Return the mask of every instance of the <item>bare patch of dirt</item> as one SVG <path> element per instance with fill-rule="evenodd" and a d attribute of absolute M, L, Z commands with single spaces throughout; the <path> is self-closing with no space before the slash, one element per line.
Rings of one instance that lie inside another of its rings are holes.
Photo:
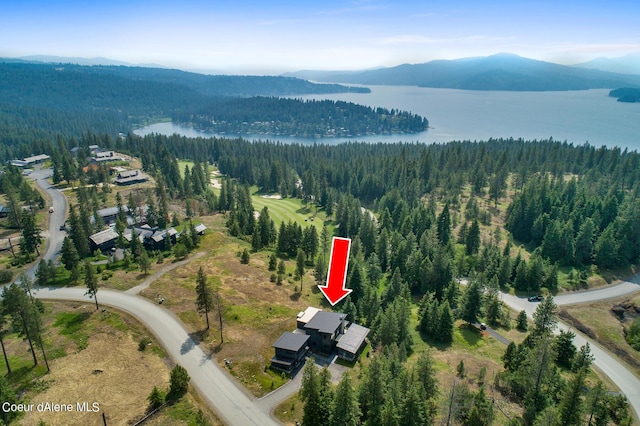
<path fill-rule="evenodd" d="M 72 404 L 73 411 L 67 412 L 28 413 L 24 419 L 25 424 L 37 424 L 40 420 L 49 425 L 67 425 L 71 424 L 102 425 L 102 411 L 106 416 L 109 424 L 126 424 L 143 416 L 148 404 L 146 399 L 154 385 L 164 389 L 169 384 L 169 369 L 157 355 L 140 351 L 131 336 L 99 333 L 89 338 L 87 349 L 51 362 L 51 372 L 45 378 L 52 384 L 47 390 L 33 397 L 31 403 L 35 405 L 42 403 Z M 99 403 L 99 412 L 78 412 L 76 403 L 88 402 L 90 407 L 93 402 Z"/>

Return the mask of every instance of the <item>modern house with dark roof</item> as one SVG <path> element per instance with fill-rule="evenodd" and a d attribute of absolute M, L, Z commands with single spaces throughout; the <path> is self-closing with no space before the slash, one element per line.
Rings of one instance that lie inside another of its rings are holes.
<path fill-rule="evenodd" d="M 366 338 L 370 330 L 355 323 L 349 324 L 344 313 L 329 312 L 313 307 L 309 307 L 304 311 L 300 312 L 297 316 L 297 329 L 292 333 L 284 333 L 273 346 L 277 352 L 271 362 L 272 368 L 292 374 L 297 367 L 292 365 L 297 362 L 297 366 L 304 362 L 304 357 L 308 351 L 324 356 L 330 356 L 335 355 L 347 361 L 355 361 L 362 351 L 366 344 Z"/>
<path fill-rule="evenodd" d="M 100 152 L 96 152 L 94 156 L 92 157 L 91 158 L 92 163 L 96 164 L 105 162 L 116 161 L 120 161 L 124 160 L 123 158 L 117 155 L 112 151 L 102 151 Z"/>
<path fill-rule="evenodd" d="M 309 343 L 310 349 L 321 354 L 327 355 L 331 354 L 335 347 L 338 339 L 344 332 L 346 324 L 346 314 L 322 311 L 318 311 L 304 327 L 306 334 L 310 336 Z"/>
<path fill-rule="evenodd" d="M 286 373 L 291 376 L 305 361 L 309 348 L 307 345 L 310 335 L 288 332 L 284 332 L 281 337 L 271 346 L 275 348 L 275 355 L 271 360 L 271 367 L 272 369 Z"/>
<path fill-rule="evenodd" d="M 11 210 L 6 206 L 2 205 L 0 205 L 0 218 L 3 218 L 8 216 Z"/>
<path fill-rule="evenodd" d="M 91 251 L 99 250 L 103 252 L 109 251 L 116 246 L 118 235 L 114 228 L 109 228 L 99 232 L 90 236 L 89 241 Z"/>

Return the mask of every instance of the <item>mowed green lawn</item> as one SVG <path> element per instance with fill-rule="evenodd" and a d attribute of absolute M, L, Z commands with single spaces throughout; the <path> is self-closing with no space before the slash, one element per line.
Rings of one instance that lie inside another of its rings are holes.
<path fill-rule="evenodd" d="M 304 207 L 302 200 L 293 198 L 280 199 L 270 198 L 264 198 L 256 193 L 252 194 L 252 201 L 254 209 L 259 212 L 266 206 L 270 216 L 278 227 L 281 222 L 287 222 L 291 221 L 300 224 L 303 228 L 314 224 L 319 232 L 322 228 L 326 216 L 323 210 L 319 209 L 318 216 L 315 216 L 315 207 L 311 203 Z"/>

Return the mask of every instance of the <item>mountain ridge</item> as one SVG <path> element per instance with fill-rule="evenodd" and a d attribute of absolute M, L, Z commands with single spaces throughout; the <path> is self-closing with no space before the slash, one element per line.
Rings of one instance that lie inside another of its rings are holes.
<path fill-rule="evenodd" d="M 512 54 L 502 53 L 484 57 L 473 57 L 450 60 L 437 60 L 416 64 L 403 64 L 393 67 L 372 70 L 344 72 L 336 71 L 304 71 L 281 74 L 285 76 L 310 79 L 321 82 L 338 82 L 352 84 L 377 85 L 402 85 L 438 88 L 473 90 L 536 91 L 550 91 L 583 90 L 601 88 L 612 89 L 625 86 L 640 87 L 640 76 L 614 73 L 568 66 L 526 58 Z"/>

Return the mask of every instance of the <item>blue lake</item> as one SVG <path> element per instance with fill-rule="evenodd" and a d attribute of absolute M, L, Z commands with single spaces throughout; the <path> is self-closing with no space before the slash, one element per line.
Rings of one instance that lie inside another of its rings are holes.
<path fill-rule="evenodd" d="M 607 96 L 610 90 L 599 90 L 552 92 L 520 92 L 474 91 L 421 88 L 410 86 L 370 86 L 373 92 L 367 94 L 350 93 L 330 95 L 310 95 L 296 97 L 302 99 L 327 99 L 348 101 L 374 107 L 405 110 L 428 117 L 431 129 L 417 134 L 355 137 L 350 139 L 311 139 L 257 135 L 243 135 L 246 139 L 278 140 L 285 142 L 310 143 L 314 142 L 337 143 L 348 141 L 441 143 L 453 140 L 485 140 L 492 138 L 554 139 L 579 144 L 587 142 L 596 146 L 616 146 L 640 151 L 640 103 L 633 104 L 621 103 Z M 211 134 L 171 123 L 159 123 L 134 131 L 140 135 L 152 133 L 169 134 L 177 133 L 189 137 L 232 136 Z"/>

